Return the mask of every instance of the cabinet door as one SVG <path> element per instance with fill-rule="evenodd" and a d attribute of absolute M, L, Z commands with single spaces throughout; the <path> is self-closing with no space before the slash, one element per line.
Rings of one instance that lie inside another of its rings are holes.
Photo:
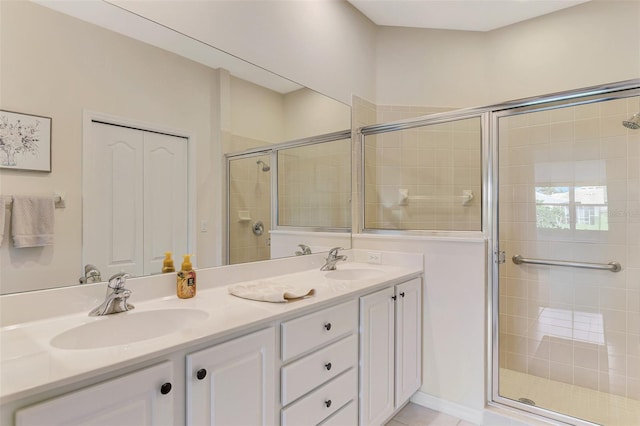
<path fill-rule="evenodd" d="M 77 391 L 16 411 L 16 426 L 50 425 L 58 425 L 62 426 L 79 425 L 111 426 L 116 425 L 172 425 L 174 421 L 174 403 L 177 393 L 165 384 L 173 381 L 173 369 L 170 361 Z"/>
<path fill-rule="evenodd" d="M 247 425 L 269 425 L 275 423 L 275 328 L 269 328 L 186 356 L 187 379 L 186 384 L 187 395 L 186 399 L 187 425 L 216 425 L 220 426 Z"/>
<path fill-rule="evenodd" d="M 422 341 L 421 337 L 422 305 L 421 279 L 418 278 L 396 286 L 396 375 L 395 404 L 397 408 L 409 399 L 421 385 L 421 365 L 422 359 L 421 355 Z"/>
<path fill-rule="evenodd" d="M 361 376 L 360 403 L 360 425 L 380 425 L 394 412 L 394 398 L 394 288 L 388 288 L 360 298 L 360 324 L 361 328 L 360 337 L 361 364 L 360 372 Z"/>

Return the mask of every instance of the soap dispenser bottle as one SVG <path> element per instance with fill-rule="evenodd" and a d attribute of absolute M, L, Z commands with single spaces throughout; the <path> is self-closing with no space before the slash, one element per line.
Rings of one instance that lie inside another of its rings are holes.
<path fill-rule="evenodd" d="M 177 275 L 177 296 L 182 299 L 185 299 L 194 297 L 196 293 L 196 272 L 193 270 L 191 261 L 190 260 L 190 255 L 184 255 L 183 264 L 182 262 L 181 269 Z"/>
<path fill-rule="evenodd" d="M 172 253 L 170 252 L 165 252 L 165 257 L 163 261 L 162 273 L 168 273 L 175 272 L 174 262 L 172 258 Z"/>

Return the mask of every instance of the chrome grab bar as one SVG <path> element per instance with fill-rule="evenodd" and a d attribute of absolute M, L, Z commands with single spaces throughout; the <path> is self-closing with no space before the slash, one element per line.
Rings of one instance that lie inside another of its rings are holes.
<path fill-rule="evenodd" d="M 525 258 L 520 255 L 514 255 L 512 258 L 513 263 L 518 264 L 530 264 L 545 265 L 558 266 L 582 268 L 602 270 L 608 270 L 612 272 L 619 272 L 622 268 L 620 263 L 614 261 L 606 264 L 565 261 L 560 261 L 541 259 L 535 259 Z"/>

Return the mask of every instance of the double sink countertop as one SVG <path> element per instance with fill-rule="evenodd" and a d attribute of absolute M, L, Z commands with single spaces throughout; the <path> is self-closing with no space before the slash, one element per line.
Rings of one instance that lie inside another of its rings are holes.
<path fill-rule="evenodd" d="M 228 287 L 239 282 L 215 286 L 209 283 L 206 271 L 197 281 L 198 291 L 193 299 L 178 299 L 174 294 L 137 301 L 135 282 L 143 279 L 133 280 L 125 285 L 133 291 L 130 301 L 136 308 L 128 312 L 98 317 L 88 317 L 88 311 L 78 312 L 7 325 L 0 329 L 0 404 L 5 403 L 76 382 L 99 374 L 114 372 L 121 368 L 156 358 L 196 345 L 229 337 L 270 325 L 279 320 L 302 314 L 374 291 L 378 288 L 402 282 L 420 276 L 422 272 L 422 255 L 408 254 L 413 260 L 399 262 L 403 266 L 384 264 L 370 264 L 359 262 L 342 262 L 337 265 L 338 274 L 316 268 L 241 282 L 248 283 L 255 281 L 313 288 L 315 292 L 314 296 L 283 303 L 271 303 L 242 299 L 229 294 Z M 100 283 L 105 291 L 107 283 Z M 76 306 L 70 300 L 68 306 Z"/>

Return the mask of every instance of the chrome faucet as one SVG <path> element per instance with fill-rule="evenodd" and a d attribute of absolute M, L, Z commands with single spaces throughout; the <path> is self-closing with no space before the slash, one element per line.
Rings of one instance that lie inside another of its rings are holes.
<path fill-rule="evenodd" d="M 339 261 L 347 261 L 347 255 L 338 255 L 338 250 L 345 250 L 341 247 L 335 247 L 330 250 L 326 259 L 326 263 L 319 269 L 322 271 L 331 271 L 336 269 L 336 263 Z"/>
<path fill-rule="evenodd" d="M 131 294 L 131 291 L 125 288 L 124 285 L 129 274 L 122 272 L 112 276 L 109 280 L 105 299 L 102 304 L 90 311 L 89 316 L 100 316 L 123 312 L 133 309 L 135 307 L 127 302 L 127 301 Z"/>
<path fill-rule="evenodd" d="M 102 281 L 101 274 L 99 270 L 95 265 L 91 264 L 87 264 L 84 268 L 84 276 L 79 278 L 79 282 L 82 284 L 86 284 L 100 282 Z"/>
<path fill-rule="evenodd" d="M 301 250 L 295 252 L 295 255 L 298 256 L 304 255 L 308 255 L 312 254 L 311 248 L 308 246 L 304 244 L 298 244 L 298 248 L 299 246 Z"/>

